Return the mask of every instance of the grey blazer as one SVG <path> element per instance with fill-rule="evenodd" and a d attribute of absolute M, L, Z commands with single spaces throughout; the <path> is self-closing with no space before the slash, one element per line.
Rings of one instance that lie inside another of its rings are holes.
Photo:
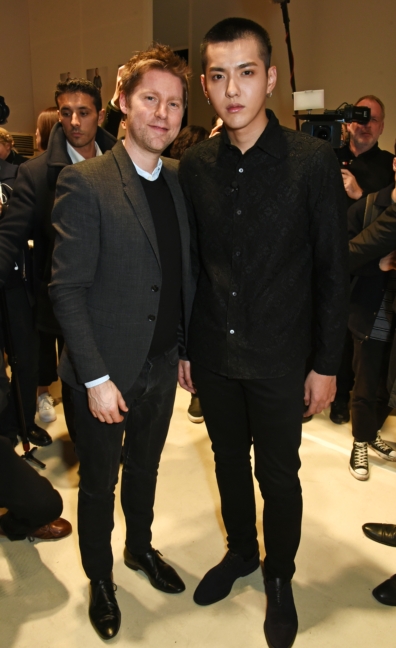
<path fill-rule="evenodd" d="M 155 326 L 152 316 L 157 316 L 160 292 L 151 290 L 153 285 L 161 288 L 161 269 L 154 225 L 144 191 L 133 164 L 120 140 L 112 150 L 101 156 L 65 168 L 59 176 L 52 219 L 56 234 L 50 290 L 50 296 L 66 342 L 58 372 L 63 380 L 76 389 L 84 390 L 84 383 L 108 374 L 123 394 L 133 385 L 147 357 Z M 187 331 L 193 294 L 189 253 L 189 227 L 183 196 L 177 180 L 177 165 L 175 161 L 163 158 L 163 174 L 174 199 L 180 230 L 182 253 L 182 273 L 183 331 Z"/>

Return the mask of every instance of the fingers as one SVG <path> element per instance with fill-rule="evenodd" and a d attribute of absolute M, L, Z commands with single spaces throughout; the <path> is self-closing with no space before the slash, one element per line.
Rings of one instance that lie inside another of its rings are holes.
<path fill-rule="evenodd" d="M 191 393 L 195 393 L 196 391 L 192 381 L 191 374 L 191 366 L 189 361 L 181 360 L 180 359 L 178 369 L 178 381 L 181 387 L 187 391 Z"/>
<path fill-rule="evenodd" d="M 89 408 L 93 416 L 103 423 L 111 424 L 121 422 L 124 418 L 120 413 L 119 409 L 125 412 L 129 410 L 128 409 L 121 393 L 110 379 L 103 383 L 92 388 L 87 389 L 88 401 Z"/>

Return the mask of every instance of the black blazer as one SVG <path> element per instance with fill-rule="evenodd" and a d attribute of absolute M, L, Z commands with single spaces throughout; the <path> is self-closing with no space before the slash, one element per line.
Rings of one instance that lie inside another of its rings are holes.
<path fill-rule="evenodd" d="M 147 357 L 154 330 L 154 324 L 149 315 L 157 315 L 160 291 L 151 291 L 153 284 L 161 288 L 161 269 L 154 225 L 144 191 L 134 165 L 120 140 L 112 150 L 103 156 L 64 169 L 58 178 L 56 201 L 52 217 L 56 234 L 50 295 L 66 341 L 66 352 L 62 356 L 59 368 L 60 377 L 73 387 L 82 390 L 83 384 L 108 374 L 119 389 L 124 393 L 133 385 Z M 177 180 L 177 162 L 163 158 L 163 174 L 174 199 L 180 230 L 182 253 L 182 281 L 183 319 L 185 331 L 189 321 L 192 297 L 189 251 L 189 227 L 183 196 Z"/>

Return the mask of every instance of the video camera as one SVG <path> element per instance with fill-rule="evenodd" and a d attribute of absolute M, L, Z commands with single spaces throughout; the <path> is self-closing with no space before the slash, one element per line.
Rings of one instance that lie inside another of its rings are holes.
<path fill-rule="evenodd" d="M 5 100 L 3 96 L 0 96 L 0 125 L 6 123 L 8 118 L 10 114 L 10 110 L 8 106 L 6 105 Z"/>
<path fill-rule="evenodd" d="M 361 124 L 369 123 L 371 116 L 370 108 L 363 106 L 357 106 L 344 102 L 336 110 L 325 110 L 321 113 L 301 113 L 300 110 L 324 109 L 324 91 L 322 90 L 299 92 L 294 93 L 294 106 L 295 110 L 300 112 L 293 114 L 300 120 L 305 120 L 301 127 L 301 131 L 329 142 L 335 148 L 340 148 L 346 144 L 343 135 L 343 124 L 355 122 Z"/>

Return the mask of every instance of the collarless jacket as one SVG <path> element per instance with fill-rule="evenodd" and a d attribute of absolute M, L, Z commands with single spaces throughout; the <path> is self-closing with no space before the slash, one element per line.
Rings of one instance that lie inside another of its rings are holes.
<path fill-rule="evenodd" d="M 66 341 L 66 352 L 62 356 L 59 369 L 60 377 L 74 388 L 84 390 L 83 384 L 108 374 L 123 393 L 133 385 L 147 357 L 153 336 L 161 289 L 161 268 L 154 224 L 141 182 L 133 164 L 120 140 L 113 149 L 105 155 L 65 169 L 61 172 L 57 186 L 57 197 L 52 217 L 56 235 L 50 295 Z M 189 227 L 183 196 L 177 180 L 177 162 L 164 158 L 162 172 L 174 200 L 180 231 L 182 254 L 182 319 L 184 332 L 189 320 L 192 297 L 189 252 Z"/>
<path fill-rule="evenodd" d="M 56 334 L 62 333 L 54 315 L 48 295 L 48 285 L 51 275 L 51 262 L 55 233 L 51 224 L 51 214 L 54 203 L 56 183 L 61 169 L 73 164 L 67 152 L 66 139 L 61 124 L 57 123 L 53 128 L 50 137 L 47 151 L 20 166 L 7 214 L 0 222 L 0 281 L 3 282 L 9 272 L 14 259 L 28 238 L 33 238 L 34 242 L 33 271 L 36 302 L 36 321 L 38 329 Z M 114 137 L 99 127 L 95 138 L 103 153 L 113 147 L 116 142 Z"/>

